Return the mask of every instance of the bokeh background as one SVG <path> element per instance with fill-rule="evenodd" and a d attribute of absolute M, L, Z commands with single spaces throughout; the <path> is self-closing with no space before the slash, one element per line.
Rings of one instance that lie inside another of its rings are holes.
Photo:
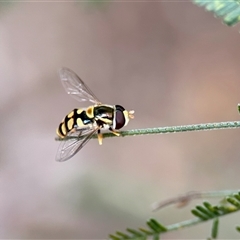
<path fill-rule="evenodd" d="M 103 239 L 117 230 L 124 231 L 126 227 L 137 228 L 145 225 L 145 221 L 151 217 L 155 218 L 166 225 L 191 218 L 190 206 L 180 209 L 172 206 L 155 213 L 151 212 L 151 204 L 192 190 L 199 191 L 231 189 L 239 188 L 240 161 L 239 146 L 239 130 L 226 130 L 105 139 L 101 148 L 94 139 L 80 152 L 70 160 L 63 163 L 56 162 L 55 157 L 59 142 L 55 142 L 55 130 L 64 116 L 74 108 L 84 106 L 68 96 L 61 85 L 57 72 L 60 67 L 65 66 L 75 71 L 104 103 L 121 104 L 126 108 L 135 110 L 135 119 L 130 122 L 127 129 L 239 120 L 237 105 L 240 101 L 240 40 L 239 27 L 230 28 L 223 25 L 220 20 L 189 2 L 147 2 L 116 2 L 112 1 L 95 4 L 87 2 L 39 2 L 30 2 L 0 3 L 0 133 L 0 238 L 37 239 Z M 164 239 L 174 239 L 205 238 L 211 235 L 211 223 L 205 223 L 194 227 L 163 235 Z M 239 239 L 239 235 L 235 230 L 235 224 L 239 224 L 239 213 L 220 219 L 220 237 Z"/>

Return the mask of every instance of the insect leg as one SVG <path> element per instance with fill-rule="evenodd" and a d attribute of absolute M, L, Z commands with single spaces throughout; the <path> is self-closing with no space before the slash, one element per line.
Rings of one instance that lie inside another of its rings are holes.
<path fill-rule="evenodd" d="M 102 145 L 103 136 L 100 129 L 98 129 L 98 139 L 99 145 Z"/>
<path fill-rule="evenodd" d="M 97 117 L 97 120 L 99 120 L 104 123 L 107 124 L 112 124 L 112 120 L 105 118 Z"/>
<path fill-rule="evenodd" d="M 109 129 L 114 135 L 119 136 L 120 136 L 120 133 L 112 129 L 112 127 L 109 127 Z"/>

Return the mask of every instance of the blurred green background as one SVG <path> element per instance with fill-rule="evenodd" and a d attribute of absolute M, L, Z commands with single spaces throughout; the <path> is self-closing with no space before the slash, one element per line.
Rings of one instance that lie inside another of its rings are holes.
<path fill-rule="evenodd" d="M 153 202 L 175 196 L 192 190 L 201 191 L 239 188 L 240 163 L 239 158 L 239 130 L 230 130 L 182 133 L 176 134 L 105 139 L 101 147 L 94 139 L 71 160 L 61 163 L 55 161 L 55 156 L 59 143 L 55 141 L 55 130 L 64 116 L 74 108 L 86 106 L 77 102 L 66 94 L 60 82 L 57 71 L 62 66 L 72 69 L 83 79 L 102 102 L 110 104 L 121 104 L 127 109 L 135 109 L 135 117 L 125 129 L 178 125 L 235 120 L 239 119 L 237 105 L 240 101 L 240 67 L 240 37 L 238 27 L 230 28 L 223 25 L 220 20 L 189 2 L 106 2 L 102 4 L 90 4 L 86 2 L 40 2 L 0 4 L 0 122 L 1 141 L 0 151 L 0 238 L 61 239 L 102 239 L 118 230 L 124 231 L 126 227 L 136 228 L 143 226 L 148 218 L 153 217 L 165 225 L 193 217 L 190 213 L 189 206 L 180 210 L 170 207 L 152 214 L 150 206 Z M 164 239 L 205 238 L 210 235 L 211 223 L 205 223 L 194 227 L 163 235 Z M 239 214 L 234 214 L 220 220 L 220 238 L 239 238 L 239 234 L 234 230 L 235 224 L 239 224 Z"/>

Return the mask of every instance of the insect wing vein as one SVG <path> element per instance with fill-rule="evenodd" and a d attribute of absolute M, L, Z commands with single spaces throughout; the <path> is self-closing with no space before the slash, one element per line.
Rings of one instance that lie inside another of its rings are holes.
<path fill-rule="evenodd" d="M 67 68 L 61 68 L 59 71 L 59 75 L 62 82 L 63 86 L 67 93 L 77 100 L 81 102 L 85 101 L 89 101 L 95 104 L 100 104 L 100 102 L 98 99 L 89 88 L 74 72 Z"/>
<path fill-rule="evenodd" d="M 79 130 L 73 133 L 70 133 L 66 136 L 70 138 L 66 140 L 62 140 L 59 146 L 56 158 L 57 161 L 61 162 L 65 161 L 69 159 L 73 156 L 84 147 L 91 138 L 97 131 L 100 128 L 98 127 L 93 129 L 88 128 L 88 129 Z"/>

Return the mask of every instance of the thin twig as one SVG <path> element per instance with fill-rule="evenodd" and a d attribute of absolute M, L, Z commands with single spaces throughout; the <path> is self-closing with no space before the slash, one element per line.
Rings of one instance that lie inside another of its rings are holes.
<path fill-rule="evenodd" d="M 192 191 L 187 193 L 183 195 L 172 198 L 166 200 L 153 203 L 152 206 L 153 211 L 156 211 L 163 208 L 173 204 L 177 204 L 178 207 L 182 207 L 190 203 L 193 199 L 212 198 L 220 198 L 228 196 L 239 192 L 240 190 L 224 190 L 220 191 Z"/>
<path fill-rule="evenodd" d="M 179 126 L 161 127 L 156 128 L 136 129 L 125 131 L 123 131 L 119 132 L 121 137 L 129 136 L 148 135 L 153 134 L 157 134 L 176 133 L 180 132 L 201 131 L 215 130 L 224 129 L 229 129 L 240 128 L 240 121 L 230 121 L 226 122 L 222 122 L 210 123 L 201 124 L 183 125 Z M 69 136 L 62 139 L 58 138 L 55 138 L 55 140 L 60 141 L 64 141 L 70 139 L 74 139 L 78 138 L 80 139 L 84 137 L 84 136 L 80 137 L 74 136 Z M 115 137 L 117 136 L 111 133 L 104 133 L 103 138 Z M 97 138 L 97 135 L 93 135 L 92 139 L 93 138 Z"/>

